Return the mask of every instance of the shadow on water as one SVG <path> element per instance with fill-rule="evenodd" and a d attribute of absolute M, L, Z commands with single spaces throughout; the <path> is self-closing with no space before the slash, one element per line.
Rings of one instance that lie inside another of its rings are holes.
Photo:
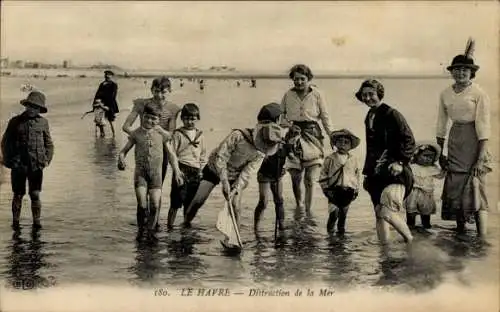
<path fill-rule="evenodd" d="M 12 236 L 11 243 L 8 247 L 9 253 L 7 260 L 7 267 L 8 269 L 6 273 L 9 284 L 12 288 L 27 290 L 54 286 L 57 280 L 52 276 L 44 276 L 40 271 L 50 266 L 46 260 L 47 255 L 44 250 L 46 247 L 46 242 L 42 241 L 40 231 L 36 230 L 32 230 L 30 240 L 22 239 L 20 231 L 15 231 Z"/>
<path fill-rule="evenodd" d="M 183 280 L 191 283 L 193 281 L 206 274 L 206 265 L 196 252 L 194 245 L 201 242 L 200 236 L 196 232 L 190 231 L 187 229 L 181 229 L 179 235 L 169 235 L 165 238 L 166 242 L 166 248 L 168 253 L 166 261 L 170 276 L 174 282 Z"/>
<path fill-rule="evenodd" d="M 135 264 L 128 270 L 134 274 L 133 283 L 140 285 L 148 285 L 155 284 L 168 280 L 170 284 L 181 283 L 189 283 L 191 286 L 195 280 L 206 273 L 206 267 L 204 263 L 195 251 L 194 245 L 200 242 L 199 236 L 195 233 L 182 230 L 180 233 L 169 233 L 164 237 L 159 237 L 158 241 L 153 242 L 145 239 L 140 239 L 136 240 L 136 248 Z"/>
<path fill-rule="evenodd" d="M 359 269 L 352 256 L 353 242 L 348 236 L 341 236 L 329 235 L 327 239 L 328 244 L 327 249 L 328 252 L 327 257 L 326 266 L 330 274 L 325 275 L 325 281 L 335 284 L 340 287 L 345 287 L 355 283 L 356 281 Z"/>
<path fill-rule="evenodd" d="M 456 275 L 461 283 L 468 284 L 468 282 L 460 277 L 466 266 L 468 260 L 483 258 L 488 256 L 488 245 L 484 244 L 480 240 L 470 239 L 466 241 L 458 239 L 453 232 L 439 232 L 431 239 L 426 235 L 419 234 L 415 235 L 415 240 L 408 254 L 401 258 L 389 256 L 383 252 L 379 264 L 382 275 L 376 283 L 379 286 L 399 285 L 412 291 L 426 291 L 434 289 L 444 281 L 446 275 L 452 273 Z"/>
<path fill-rule="evenodd" d="M 157 280 L 159 272 L 162 268 L 160 252 L 162 248 L 161 244 L 157 241 L 153 242 L 147 240 L 141 239 L 137 239 L 135 246 L 135 262 L 133 266 L 128 270 L 134 274 L 132 282 L 138 284 L 154 284 Z"/>

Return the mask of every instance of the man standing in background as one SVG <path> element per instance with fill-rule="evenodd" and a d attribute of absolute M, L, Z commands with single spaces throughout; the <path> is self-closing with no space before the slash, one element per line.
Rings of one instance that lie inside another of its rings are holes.
<path fill-rule="evenodd" d="M 114 73 L 110 70 L 106 70 L 104 73 L 104 80 L 105 81 L 101 82 L 95 95 L 93 103 L 98 99 L 100 99 L 104 106 L 109 109 L 105 112 L 105 117 L 109 122 L 113 136 L 115 138 L 115 132 L 113 122 L 115 120 L 115 116 L 119 111 L 118 104 L 116 98 L 117 94 L 118 86 L 114 80 L 113 82 Z"/>

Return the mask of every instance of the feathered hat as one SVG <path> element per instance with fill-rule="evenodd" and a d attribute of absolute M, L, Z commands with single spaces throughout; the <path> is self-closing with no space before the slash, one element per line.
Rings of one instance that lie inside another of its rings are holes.
<path fill-rule="evenodd" d="M 450 71 L 455 68 L 460 67 L 464 67 L 469 68 L 474 71 L 477 71 L 479 68 L 479 66 L 474 64 L 473 55 L 473 54 L 475 50 L 475 42 L 473 38 L 469 38 L 467 42 L 464 54 L 458 55 L 453 58 L 451 65 L 447 67 L 447 70 Z"/>

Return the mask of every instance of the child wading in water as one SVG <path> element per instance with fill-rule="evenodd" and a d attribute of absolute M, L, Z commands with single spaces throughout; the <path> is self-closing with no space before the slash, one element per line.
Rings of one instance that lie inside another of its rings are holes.
<path fill-rule="evenodd" d="M 435 179 L 440 178 L 444 178 L 439 167 L 436 164 L 442 151 L 438 145 L 431 142 L 421 142 L 416 145 L 417 149 L 411 164 L 410 165 L 414 178 L 414 185 L 411 192 L 405 201 L 407 223 L 410 228 L 414 228 L 416 221 L 416 215 L 420 215 L 423 228 L 430 229 L 432 226 L 430 222 L 431 214 L 436 214 L 436 203 L 434 199 Z"/>
<path fill-rule="evenodd" d="M 198 210 L 204 203 L 217 184 L 221 183 L 224 196 L 227 200 L 231 200 L 237 217 L 240 205 L 241 196 L 243 191 L 247 186 L 252 173 L 258 169 L 266 155 L 273 155 L 278 150 L 278 145 L 282 140 L 282 130 L 277 124 L 271 123 L 266 124 L 259 124 L 253 129 L 235 129 L 228 135 L 210 155 L 207 163 L 202 172 L 202 180 L 194 197 L 186 212 L 185 217 L 184 226 L 189 227 Z"/>
<path fill-rule="evenodd" d="M 165 130 L 159 128 L 159 120 L 161 112 L 157 107 L 148 104 L 144 108 L 144 112 L 142 120 L 142 125 L 130 134 L 128 141 L 119 154 L 118 167 L 121 171 L 126 168 L 125 158 L 130 149 L 135 146 L 135 162 L 134 183 L 138 206 L 137 209 L 137 222 L 139 229 L 139 238 L 146 224 L 147 230 L 148 238 L 155 239 L 155 227 L 158 220 L 160 201 L 162 193 L 162 167 L 164 150 L 166 150 L 174 172 L 174 176 L 179 179 L 178 183 L 182 184 L 180 172 L 176 157 L 169 143 L 171 137 L 167 136 Z"/>
<path fill-rule="evenodd" d="M 173 151 L 176 153 L 184 184 L 179 185 L 175 177 L 172 178 L 170 198 L 170 209 L 168 215 L 168 221 L 167 228 L 172 229 L 176 218 L 177 210 L 182 207 L 188 208 L 198 188 L 201 178 L 201 170 L 206 163 L 206 149 L 203 132 L 196 128 L 196 124 L 200 119 L 200 114 L 199 107 L 193 103 L 186 103 L 181 110 L 181 119 L 184 125 L 180 128 L 174 130 L 172 138 Z"/>
<path fill-rule="evenodd" d="M 277 152 L 274 154 L 265 158 L 258 172 L 257 178 L 259 185 L 259 201 L 254 214 L 254 229 L 257 233 L 261 216 L 264 210 L 266 209 L 269 196 L 269 192 L 271 192 L 274 200 L 277 226 L 280 232 L 284 231 L 283 221 L 284 223 L 283 191 L 282 178 L 285 173 L 284 165 L 288 154 L 285 144 L 280 143 Z M 278 124 L 282 111 L 280 105 L 276 103 L 270 103 L 262 108 L 257 119 L 260 124 L 274 123 Z"/>
<path fill-rule="evenodd" d="M 25 107 L 25 111 L 21 114 L 12 118 L 9 122 L 6 130 L 2 138 L 1 145 L 3 157 L 3 163 L 7 168 L 11 169 L 11 180 L 12 190 L 14 194 L 12 201 L 12 213 L 13 217 L 12 228 L 16 231 L 20 229 L 20 216 L 22 205 L 22 200 L 26 192 L 26 180 L 28 181 L 34 229 L 41 229 L 41 206 L 40 193 L 42 189 L 43 175 L 44 168 L 48 166 L 52 160 L 54 151 L 54 145 L 50 134 L 48 120 L 39 115 L 48 112 L 45 103 L 46 99 L 44 94 L 38 91 L 32 91 L 28 97 L 20 102 Z"/>
<path fill-rule="evenodd" d="M 104 122 L 105 114 L 109 109 L 108 107 L 104 106 L 101 100 L 102 99 L 96 99 L 94 102 L 92 110 L 84 113 L 81 118 L 83 119 L 87 114 L 94 113 L 94 122 L 96 127 L 96 135 L 99 133 L 100 136 L 103 137 L 105 136 L 104 128 L 105 124 Z M 98 128 L 99 130 L 98 132 L 97 130 Z"/>
<path fill-rule="evenodd" d="M 341 130 L 332 132 L 330 139 L 334 152 L 325 159 L 319 181 L 323 191 L 329 202 L 329 216 L 327 224 L 327 232 L 332 233 L 337 222 L 337 234 L 342 236 L 345 232 L 345 226 L 348 209 L 351 202 L 357 198 L 362 178 L 359 162 L 357 158 L 348 151 L 357 147 L 361 140 L 348 130 L 343 129 Z"/>

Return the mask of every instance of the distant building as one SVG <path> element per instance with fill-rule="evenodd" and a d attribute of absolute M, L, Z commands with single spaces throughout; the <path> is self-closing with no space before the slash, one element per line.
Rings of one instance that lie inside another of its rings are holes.
<path fill-rule="evenodd" d="M 9 58 L 5 57 L 7 58 L 1 58 L 0 61 L 0 68 L 7 68 L 9 65 Z"/>
<path fill-rule="evenodd" d="M 62 67 L 66 69 L 66 68 L 70 68 L 71 66 L 71 61 L 69 60 L 64 60 L 63 63 Z"/>
<path fill-rule="evenodd" d="M 16 60 L 13 64 L 14 67 L 17 68 L 24 68 L 24 61 L 22 60 Z"/>

